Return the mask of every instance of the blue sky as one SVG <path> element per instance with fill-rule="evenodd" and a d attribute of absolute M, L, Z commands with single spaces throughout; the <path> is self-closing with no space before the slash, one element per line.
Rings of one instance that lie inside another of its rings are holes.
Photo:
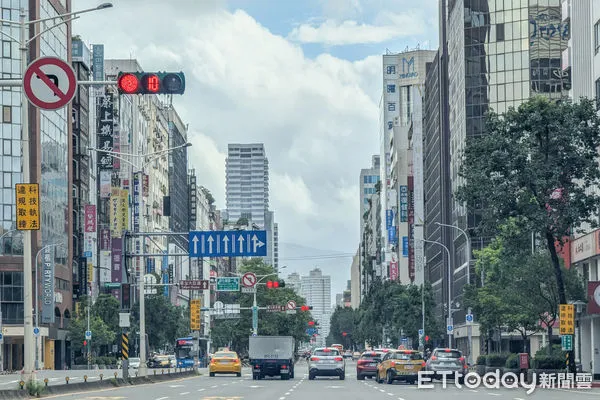
<path fill-rule="evenodd" d="M 225 161 L 228 143 L 263 142 L 269 159 L 270 189 L 270 206 L 278 223 L 281 246 L 281 259 L 290 261 L 289 269 L 305 273 L 316 265 L 332 276 L 332 293 L 341 292 L 349 278 L 350 258 L 314 260 L 314 255 L 355 254 L 359 241 L 360 201 L 359 176 L 361 168 L 369 167 L 372 155 L 379 152 L 379 102 L 382 92 L 382 56 L 388 48 L 395 53 L 427 42 L 432 50 L 437 46 L 437 0 L 170 0 L 114 0 L 115 7 L 75 20 L 73 30 L 87 43 L 105 44 L 105 58 L 135 58 L 146 71 L 183 71 L 186 75 L 186 93 L 173 99 L 176 109 L 184 122 L 189 124 L 188 140 L 194 145 L 188 149 L 189 167 L 196 170 L 199 184 L 211 190 L 219 208 L 225 208 Z M 74 10 L 94 7 L 98 0 L 73 0 Z"/>

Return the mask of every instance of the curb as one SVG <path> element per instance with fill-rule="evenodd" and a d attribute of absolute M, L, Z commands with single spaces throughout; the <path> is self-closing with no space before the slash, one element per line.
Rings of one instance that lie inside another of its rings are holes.
<path fill-rule="evenodd" d="M 87 382 L 82 382 L 67 384 L 54 385 L 46 386 L 39 397 L 46 397 L 46 396 L 98 390 L 112 388 L 149 384 L 189 377 L 200 376 L 193 370 L 178 373 L 150 375 L 143 377 L 131 377 L 127 379 L 119 378 L 116 379 L 108 377 L 101 381 Z M 37 396 L 30 396 L 25 388 L 24 390 L 0 390 L 0 400 L 9 399 L 29 399 Z"/>

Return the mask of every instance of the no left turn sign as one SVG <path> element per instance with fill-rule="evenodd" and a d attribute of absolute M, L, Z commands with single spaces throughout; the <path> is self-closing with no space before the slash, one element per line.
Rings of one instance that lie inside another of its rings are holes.
<path fill-rule="evenodd" d="M 242 277 L 242 284 L 243 286 L 248 288 L 252 288 L 256 285 L 257 279 L 256 275 L 255 274 L 251 272 L 246 272 Z"/>
<path fill-rule="evenodd" d="M 23 78 L 23 88 L 28 99 L 33 105 L 39 108 L 47 110 L 57 110 L 67 105 L 74 97 L 77 85 L 76 75 L 71 66 L 65 61 L 55 57 L 44 57 L 34 60 L 28 67 Z"/>
<path fill-rule="evenodd" d="M 288 300 L 286 307 L 287 305 L 287 310 L 295 310 L 297 305 L 295 301 L 291 300 L 289 302 Z"/>

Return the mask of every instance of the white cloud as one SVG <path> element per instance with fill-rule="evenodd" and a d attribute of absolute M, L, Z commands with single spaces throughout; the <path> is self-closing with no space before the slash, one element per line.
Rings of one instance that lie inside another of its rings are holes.
<path fill-rule="evenodd" d="M 427 19 L 421 13 L 413 11 L 398 13 L 384 12 L 376 18 L 377 24 L 360 23 L 355 20 L 349 20 L 327 19 L 319 23 L 305 23 L 293 29 L 288 36 L 290 40 L 302 43 L 320 43 L 332 46 L 381 43 L 400 38 L 420 35 L 425 32 Z"/>
<path fill-rule="evenodd" d="M 183 70 L 186 74 L 186 94 L 175 99 L 175 107 L 190 126 L 190 168 L 196 168 L 199 183 L 212 191 L 219 207 L 224 207 L 224 159 L 228 143 L 264 142 L 270 163 L 272 208 L 279 224 L 281 241 L 348 253 L 355 251 L 358 242 L 359 204 L 356 186 L 360 168 L 370 165 L 371 154 L 378 152 L 378 97 L 381 93 L 381 56 L 377 55 L 352 63 L 325 54 L 313 59 L 306 58 L 300 46 L 272 33 L 243 11 L 227 12 L 221 9 L 195 7 L 196 2 L 189 0 L 187 8 L 167 5 L 157 0 L 148 0 L 144 8 L 120 2 L 118 13 L 81 20 L 73 30 L 87 42 L 104 44 L 107 58 L 129 58 L 131 48 L 145 70 Z M 93 0 L 78 0 L 78 7 L 94 6 Z M 163 16 L 177 19 L 177 25 L 162 23 Z"/>

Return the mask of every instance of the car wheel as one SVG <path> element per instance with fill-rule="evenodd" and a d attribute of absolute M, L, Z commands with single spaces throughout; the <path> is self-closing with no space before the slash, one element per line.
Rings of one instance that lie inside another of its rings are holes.
<path fill-rule="evenodd" d="M 340 374 L 339 379 L 341 380 L 345 380 L 345 373 L 341 373 L 343 374 Z"/>
<path fill-rule="evenodd" d="M 210 377 L 214 377 L 215 375 L 215 373 L 214 372 L 210 372 L 209 375 Z"/>
<path fill-rule="evenodd" d="M 241 377 L 241 371 L 240 373 L 236 373 L 237 378 L 238 377 Z"/>
<path fill-rule="evenodd" d="M 309 380 L 314 380 L 315 378 L 316 377 L 312 374 L 309 374 Z"/>
<path fill-rule="evenodd" d="M 365 376 L 360 374 L 357 374 L 357 380 L 365 380 Z"/>
<path fill-rule="evenodd" d="M 386 376 L 386 383 L 389 384 L 393 384 L 393 376 L 391 371 L 389 370 L 388 369 Z"/>
<path fill-rule="evenodd" d="M 368 379 L 372 379 L 373 377 L 369 375 L 370 376 L 367 376 Z"/>

